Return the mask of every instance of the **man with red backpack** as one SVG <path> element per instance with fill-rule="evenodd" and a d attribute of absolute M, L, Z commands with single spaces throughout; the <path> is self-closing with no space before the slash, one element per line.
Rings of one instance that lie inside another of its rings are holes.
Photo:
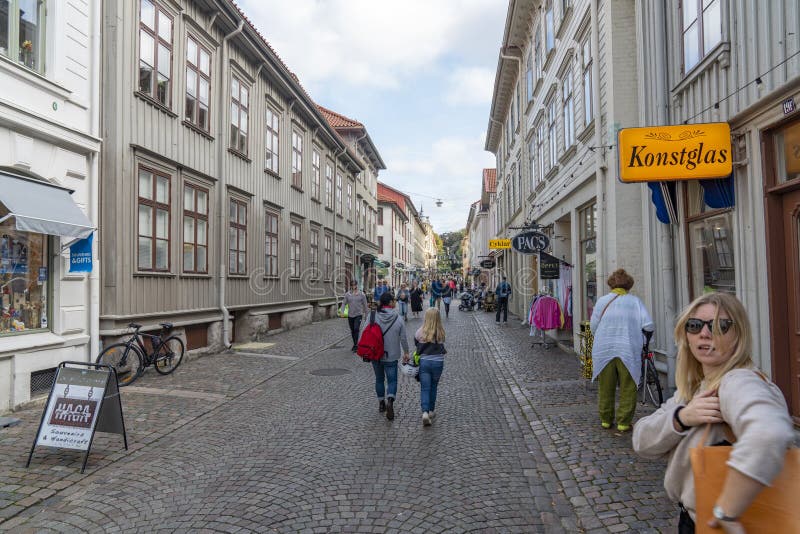
<path fill-rule="evenodd" d="M 394 308 L 395 302 L 393 294 L 385 291 L 380 297 L 377 312 L 372 312 L 368 323 L 361 335 L 357 349 L 357 354 L 365 360 L 371 362 L 375 376 L 375 389 L 379 402 L 379 412 L 385 413 L 388 420 L 394 420 L 394 402 L 397 391 L 398 369 L 398 361 L 402 355 L 409 357 L 409 348 L 404 321 L 400 320 L 398 315 Z"/>

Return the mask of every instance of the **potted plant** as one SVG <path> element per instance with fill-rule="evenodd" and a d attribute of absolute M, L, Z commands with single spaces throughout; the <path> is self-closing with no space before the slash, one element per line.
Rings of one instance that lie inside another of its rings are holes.
<path fill-rule="evenodd" d="M 30 68 L 34 68 L 34 63 L 33 44 L 31 40 L 26 40 L 21 44 L 20 51 L 20 62 Z"/>

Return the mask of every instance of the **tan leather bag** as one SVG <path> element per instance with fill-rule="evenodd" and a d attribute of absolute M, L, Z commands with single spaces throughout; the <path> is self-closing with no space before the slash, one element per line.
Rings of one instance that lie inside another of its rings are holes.
<path fill-rule="evenodd" d="M 787 450 L 783 468 L 770 487 L 766 487 L 740 518 L 748 534 L 800 534 L 800 448 L 791 448 Z M 690 456 L 694 479 L 696 498 L 696 534 L 719 534 L 723 530 L 708 528 L 707 523 L 712 517 L 712 510 L 722 490 L 728 471 L 727 461 L 733 446 L 708 446 L 707 442 L 712 424 L 707 424 L 700 445 L 690 450 Z M 728 427 L 727 432 L 729 441 L 734 442 L 735 438 Z"/>

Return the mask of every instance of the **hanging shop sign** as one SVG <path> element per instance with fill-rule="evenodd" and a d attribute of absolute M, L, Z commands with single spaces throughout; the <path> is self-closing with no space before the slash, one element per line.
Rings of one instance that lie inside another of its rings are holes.
<path fill-rule="evenodd" d="M 474 268 L 470 271 L 470 275 L 475 276 L 479 276 L 481 273 L 481 269 L 479 268 Z"/>
<path fill-rule="evenodd" d="M 368 254 L 362 254 L 361 257 L 361 263 L 368 264 L 370 264 L 374 262 L 376 258 L 374 255 L 370 254 L 366 253 Z"/>
<path fill-rule="evenodd" d="M 114 370 L 108 366 L 82 362 L 62 362 L 59 366 L 43 413 L 35 439 L 30 451 L 26 467 L 30 465 L 35 446 L 41 446 L 86 451 L 81 472 L 84 471 L 94 436 L 96 431 L 122 434 L 127 451 L 127 441 L 118 386 Z"/>
<path fill-rule="evenodd" d="M 492 259 L 485 259 L 487 260 L 483 260 L 480 262 L 480 266 L 485 269 L 493 269 L 496 265 L 494 260 Z"/>
<path fill-rule="evenodd" d="M 543 233 L 536 231 L 527 231 L 516 235 L 512 239 L 512 248 L 516 251 L 522 254 L 535 254 L 548 248 L 549 246 L 549 238 Z"/>
<path fill-rule="evenodd" d="M 556 279 L 560 279 L 560 261 L 558 258 L 546 253 L 541 252 L 539 256 L 539 278 L 545 280 Z"/>
<path fill-rule="evenodd" d="M 489 249 L 511 249 L 511 239 L 504 238 L 502 239 L 489 239 Z"/>
<path fill-rule="evenodd" d="M 674 126 L 657 126 L 621 129 L 618 133 L 619 173 L 621 182 L 641 182 L 720 178 L 729 176 L 732 171 L 732 158 L 730 128 L 729 123 L 704 123 Z"/>
<path fill-rule="evenodd" d="M 70 245 L 70 265 L 69 272 L 92 272 L 92 248 L 93 234 L 91 234 L 87 237 L 79 240 Z"/>

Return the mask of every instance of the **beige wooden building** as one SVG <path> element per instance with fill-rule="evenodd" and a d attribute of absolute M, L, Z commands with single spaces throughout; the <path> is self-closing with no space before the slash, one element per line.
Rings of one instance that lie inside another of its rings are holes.
<path fill-rule="evenodd" d="M 370 221 L 375 205 L 367 192 L 383 162 L 368 139 L 343 139 L 287 67 L 234 3 L 227 0 L 131 0 L 104 3 L 103 127 L 101 236 L 104 267 L 99 331 L 106 341 L 127 331 L 129 322 L 140 322 L 150 329 L 167 320 L 185 334 L 188 348 L 219 347 L 331 315 L 345 281 L 354 276 L 358 250 L 367 253 L 375 235 Z"/>
<path fill-rule="evenodd" d="M 507 276 L 514 292 L 508 310 L 526 318 L 533 295 L 544 290 L 558 298 L 567 317 L 562 328 L 548 332 L 551 337 L 578 348 L 580 322 L 590 319 L 596 299 L 607 292 L 606 277 L 617 268 L 625 268 L 636 280 L 634 294 L 648 296 L 641 242 L 643 185 L 625 186 L 618 181 L 616 155 L 613 146 L 617 126 L 638 120 L 637 86 L 636 39 L 636 0 L 511 0 L 500 50 L 485 148 L 497 156 L 496 200 L 490 211 L 497 237 L 510 238 L 533 225 L 551 238 L 547 252 L 561 261 L 560 279 L 540 281 L 536 255 L 523 255 L 512 250 L 495 250 L 498 274 Z"/>
<path fill-rule="evenodd" d="M 800 6 L 796 0 L 669 0 L 660 3 L 636 2 L 637 61 L 641 73 L 638 86 L 639 114 L 637 122 L 641 125 L 686 125 L 687 130 L 700 123 L 725 122 L 730 126 L 733 174 L 721 180 L 688 180 L 658 187 L 661 193 L 645 204 L 645 233 L 641 241 L 645 255 L 660 346 L 675 354 L 670 334 L 676 314 L 693 299 L 708 290 L 734 292 L 747 308 L 753 330 L 755 362 L 782 388 L 796 422 L 800 422 L 800 244 L 800 78 Z"/>

